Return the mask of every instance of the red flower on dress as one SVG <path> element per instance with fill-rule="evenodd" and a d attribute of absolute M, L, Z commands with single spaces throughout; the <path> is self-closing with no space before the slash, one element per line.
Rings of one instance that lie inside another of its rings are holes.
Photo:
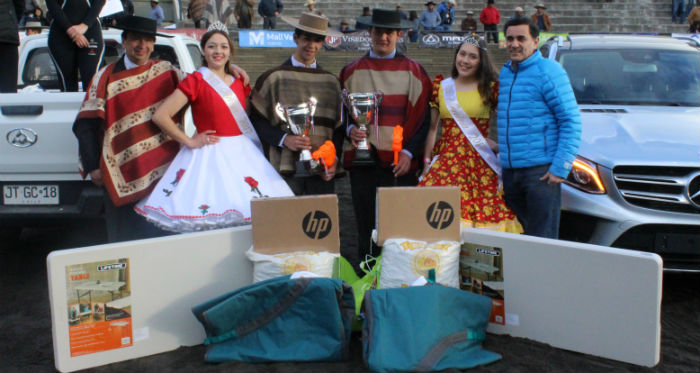
<path fill-rule="evenodd" d="M 244 181 L 251 186 L 251 190 L 253 190 L 257 189 L 258 183 L 253 177 L 247 176 L 249 177 L 245 177 Z"/>
<path fill-rule="evenodd" d="M 174 186 L 178 184 L 185 172 L 185 169 L 179 169 L 176 174 L 176 177 L 175 180 L 170 184 Z"/>
<path fill-rule="evenodd" d="M 201 211 L 202 215 L 206 215 L 210 206 L 209 206 L 206 204 L 202 204 L 202 205 L 198 207 Z"/>
<path fill-rule="evenodd" d="M 251 185 L 251 192 L 256 192 L 258 195 L 258 197 L 266 197 L 268 196 L 262 194 L 258 188 L 259 182 L 252 177 L 249 176 L 244 178 L 244 180 L 250 187 Z"/>

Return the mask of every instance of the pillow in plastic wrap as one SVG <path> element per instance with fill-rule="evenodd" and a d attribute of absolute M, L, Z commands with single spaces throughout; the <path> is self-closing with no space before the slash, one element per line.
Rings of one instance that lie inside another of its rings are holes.
<path fill-rule="evenodd" d="M 252 247 L 246 252 L 246 256 L 253 262 L 253 281 L 254 283 L 277 277 L 291 274 L 296 272 L 303 271 L 310 272 L 322 277 L 333 277 L 334 260 L 339 257 L 338 253 L 306 251 L 301 251 L 271 255 L 258 253 Z"/>
<path fill-rule="evenodd" d="M 428 270 L 435 268 L 436 283 L 452 287 L 459 288 L 459 266 L 460 244 L 456 241 L 440 241 L 430 244 L 426 242 L 407 239 L 387 239 L 384 244 L 382 251 L 382 264 L 379 284 L 379 288 L 390 288 L 410 286 L 419 276 L 428 277 Z"/>

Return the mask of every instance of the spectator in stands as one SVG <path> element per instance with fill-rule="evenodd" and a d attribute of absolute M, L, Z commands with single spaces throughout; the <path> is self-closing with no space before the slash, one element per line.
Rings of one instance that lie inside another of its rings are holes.
<path fill-rule="evenodd" d="M 360 20 L 371 15 L 370 13 L 370 9 L 368 6 L 364 6 L 362 10 L 362 15 L 356 19 L 356 24 L 355 29 L 358 30 L 368 30 L 369 26 L 360 22 Z"/>
<path fill-rule="evenodd" d="M 307 7 L 308 11 L 309 12 L 317 15 L 324 16 L 325 16 L 321 11 L 316 9 L 315 4 L 316 1 L 314 0 L 307 0 L 304 5 Z M 328 26 L 331 27 L 332 27 L 332 25 L 329 21 Z"/>
<path fill-rule="evenodd" d="M 408 20 L 408 17 L 405 12 L 402 11 L 402 7 L 401 5 L 397 5 L 396 7 L 396 11 L 399 12 L 400 15 L 402 20 Z"/>
<path fill-rule="evenodd" d="M 237 25 L 239 29 L 250 29 L 252 26 L 252 22 L 254 15 L 254 0 L 236 0 L 234 8 L 234 16 L 237 21 Z"/>
<path fill-rule="evenodd" d="M 363 260 L 369 252 L 371 232 L 375 225 L 375 214 L 376 188 L 391 186 L 415 186 L 417 182 L 416 174 L 430 122 L 429 102 L 432 90 L 431 80 L 422 65 L 398 52 L 396 46 L 405 29 L 410 28 L 410 22 L 401 19 L 399 12 L 382 9 L 374 9 L 371 18 L 361 20 L 370 26 L 371 49 L 369 53 L 345 66 L 340 73 L 341 85 L 352 93 L 373 92 L 380 91 L 385 93 L 378 110 L 378 134 L 374 132 L 374 126 L 369 126 L 369 132 L 362 131 L 349 119 L 345 133 L 348 138 L 345 146 L 344 167 L 350 170 L 351 191 L 358 231 L 358 256 L 352 261 Z M 356 144 L 364 138 L 370 143 L 375 164 L 361 167 L 353 167 Z M 398 156 L 398 162 L 393 166 L 394 156 L 391 139 L 394 127 L 400 123 L 403 127 L 403 149 Z"/>
<path fill-rule="evenodd" d="M 473 18 L 474 12 L 472 11 L 467 11 L 466 14 L 466 18 L 462 21 L 461 26 L 461 30 L 464 31 L 468 31 L 473 33 L 477 31 L 477 23 L 475 19 Z"/>
<path fill-rule="evenodd" d="M 455 16 L 455 12 L 454 8 L 456 5 L 456 0 L 448 0 L 443 2 L 438 6 L 437 10 L 440 15 L 441 19 L 441 29 L 444 31 L 449 31 L 451 28 L 454 21 Z"/>
<path fill-rule="evenodd" d="M 408 32 L 409 40 L 412 42 L 417 42 L 419 37 L 420 31 L 420 20 L 416 11 L 412 9 L 409 13 L 409 17 L 408 21 L 411 22 L 411 27 Z"/>
<path fill-rule="evenodd" d="M 207 6 L 208 0 L 191 0 L 188 6 L 187 13 L 187 17 L 193 20 L 195 28 L 208 28 L 209 24 L 208 19 L 204 15 L 205 10 Z"/>
<path fill-rule="evenodd" d="M 691 25 L 696 22 L 700 20 L 700 6 L 695 6 L 689 13 L 687 19 L 687 20 L 690 26 Z"/>
<path fill-rule="evenodd" d="M 553 60 L 545 59 L 537 48 L 539 40 L 539 30 L 531 18 L 519 18 L 507 22 L 505 26 L 506 48 L 510 59 L 501 70 L 499 76 L 499 91 L 497 112 L 499 153 L 506 204 L 515 212 L 527 235 L 552 238 L 557 238 L 561 205 L 561 184 L 567 178 L 578 150 L 581 136 L 581 120 L 577 103 L 567 73 L 560 64 Z"/>
<path fill-rule="evenodd" d="M 43 26 L 49 26 L 50 22 L 48 21 L 44 15 L 42 8 L 37 6 L 34 10 L 32 15 L 31 20 L 40 22 L 42 27 Z M 26 28 L 26 23 L 25 26 Z"/>
<path fill-rule="evenodd" d="M 551 27 L 552 27 L 550 19 L 548 15 L 545 11 L 547 9 L 541 2 L 535 5 L 536 12 L 531 16 L 532 21 L 537 25 L 540 31 L 547 31 L 547 32 L 551 31 Z"/>
<path fill-rule="evenodd" d="M 498 23 L 500 23 L 500 14 L 498 10 L 494 4 L 494 0 L 488 0 L 486 7 L 482 9 L 480 16 L 480 20 L 484 26 L 484 29 L 486 36 L 487 43 L 490 40 L 497 44 L 499 43 L 499 37 L 497 27 Z"/>
<path fill-rule="evenodd" d="M 521 7 L 519 6 L 514 9 L 514 15 L 509 18 L 509 20 L 514 20 L 512 19 L 520 18 L 524 17 L 524 9 Z"/>
<path fill-rule="evenodd" d="M 338 31 L 345 33 L 350 33 L 356 31 L 349 27 L 349 23 L 344 19 L 342 19 L 338 28 Z"/>
<path fill-rule="evenodd" d="M 258 6 L 258 12 L 263 18 L 263 29 L 275 29 L 277 16 L 281 13 L 283 9 L 283 5 L 281 0 L 261 0 Z"/>
<path fill-rule="evenodd" d="M 420 17 L 420 23 L 421 27 L 425 30 L 441 30 L 440 26 L 442 21 L 439 14 L 436 9 L 436 3 L 431 0 L 424 4 L 428 8 L 423 11 Z"/>
<path fill-rule="evenodd" d="M 156 24 L 159 29 L 162 25 L 162 22 L 164 18 L 164 13 L 163 9 L 159 4 L 159 0 L 152 0 L 150 1 L 151 9 L 149 15 L 150 18 L 156 21 Z"/>
<path fill-rule="evenodd" d="M 18 66 L 18 49 L 19 43 L 18 24 L 24 12 L 24 0 L 13 0 L 11 1 L 2 1 L 0 4 L 0 62 L 3 67 L 0 71 L 0 93 L 15 93 L 17 90 Z"/>
<path fill-rule="evenodd" d="M 685 21 L 686 12 L 685 5 L 685 0 L 673 0 L 672 3 L 672 22 L 675 23 L 684 23 Z M 678 17 L 680 17 L 679 21 L 677 21 Z"/>
<path fill-rule="evenodd" d="M 306 1 L 304 4 L 305 7 L 307 7 L 309 13 L 314 13 L 316 12 L 315 7 L 315 0 L 306 0 Z"/>

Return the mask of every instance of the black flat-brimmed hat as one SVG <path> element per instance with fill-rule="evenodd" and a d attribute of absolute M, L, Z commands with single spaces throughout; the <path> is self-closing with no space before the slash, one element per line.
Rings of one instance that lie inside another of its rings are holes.
<path fill-rule="evenodd" d="M 116 25 L 111 27 L 127 31 L 135 32 L 152 36 L 158 36 L 170 38 L 174 37 L 173 35 L 158 33 L 156 21 L 152 19 L 138 16 L 128 15 L 116 18 Z"/>
<path fill-rule="evenodd" d="M 371 16 L 358 17 L 356 22 L 372 27 L 392 29 L 407 29 L 412 27 L 412 23 L 410 21 L 401 19 L 401 13 L 395 10 L 379 9 L 373 9 Z"/>

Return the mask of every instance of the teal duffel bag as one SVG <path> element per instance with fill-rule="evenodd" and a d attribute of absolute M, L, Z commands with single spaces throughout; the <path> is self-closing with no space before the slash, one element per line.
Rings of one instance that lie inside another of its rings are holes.
<path fill-rule="evenodd" d="M 484 339 L 491 309 L 491 298 L 440 285 L 426 285 L 428 286 L 371 290 L 365 293 L 362 307 L 365 315 L 363 330 L 363 354 L 365 362 L 373 372 L 390 372 L 437 371 L 451 368 L 464 369 L 497 361 L 502 357 L 498 354 L 482 349 L 481 344 Z"/>
<path fill-rule="evenodd" d="M 299 362 L 320 361 L 337 361 L 347 359 L 350 334 L 355 309 L 352 289 L 340 279 L 320 278 L 300 278 L 292 281 L 288 275 L 247 286 L 194 307 L 193 312 L 198 320 L 203 324 L 207 337 L 204 343 L 208 346 L 205 358 L 207 362 L 241 361 L 252 362 L 295 361 Z"/>

